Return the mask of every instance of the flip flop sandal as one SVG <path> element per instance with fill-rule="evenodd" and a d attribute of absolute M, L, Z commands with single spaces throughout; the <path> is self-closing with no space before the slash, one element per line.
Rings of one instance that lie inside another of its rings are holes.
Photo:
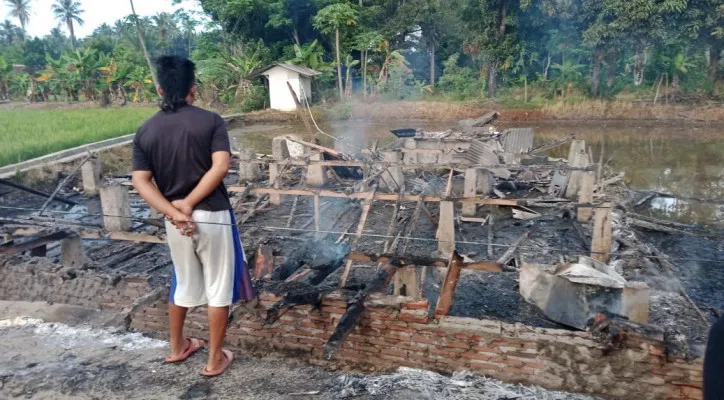
<path fill-rule="evenodd" d="M 209 371 L 205 366 L 204 370 L 200 373 L 204 376 L 209 377 L 215 377 L 220 375 L 224 373 L 234 359 L 233 353 L 229 350 L 225 349 L 222 349 L 223 358 L 222 365 L 218 369 L 213 371 Z"/>
<path fill-rule="evenodd" d="M 175 358 L 169 357 L 166 358 L 165 363 L 169 364 L 182 362 L 184 361 L 193 354 L 204 347 L 205 343 L 204 341 L 199 339 L 193 338 L 186 338 L 185 341 L 189 344 L 185 352 L 179 356 Z"/>

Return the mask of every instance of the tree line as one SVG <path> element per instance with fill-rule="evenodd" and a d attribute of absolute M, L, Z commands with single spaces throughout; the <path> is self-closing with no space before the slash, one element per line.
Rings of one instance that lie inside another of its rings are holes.
<path fill-rule="evenodd" d="M 190 56 L 197 63 L 202 96 L 211 103 L 234 104 L 244 109 L 262 108 L 267 101 L 262 82 L 246 78 L 255 70 L 271 62 L 287 62 L 316 69 L 323 73 L 315 82 L 315 98 L 329 101 L 354 97 L 399 99 L 441 96 L 453 99 L 519 99 L 525 101 L 588 97 L 665 99 L 716 98 L 721 90 L 721 56 L 724 49 L 724 0 L 199 0 L 205 21 L 181 11 L 140 18 L 133 13 L 111 25 L 101 25 L 88 38 L 75 38 L 74 27 L 84 23 L 82 6 L 74 0 L 56 0 L 52 8 L 60 25 L 43 38 L 29 38 L 25 33 L 33 0 L 6 0 L 14 19 L 0 24 L 0 98 L 17 97 L 35 101 L 95 99 L 104 102 L 148 101 L 155 98 L 151 58 L 168 53 Z"/>

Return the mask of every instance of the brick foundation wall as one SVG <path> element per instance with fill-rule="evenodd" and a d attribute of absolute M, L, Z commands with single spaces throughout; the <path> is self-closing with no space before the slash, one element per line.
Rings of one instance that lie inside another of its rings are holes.
<path fill-rule="evenodd" d="M 147 278 L 139 276 L 114 276 L 104 275 L 91 271 L 75 271 L 71 272 L 62 269 L 61 265 L 36 263 L 14 264 L 8 263 L 0 267 L 0 300 L 33 301 L 43 301 L 97 308 L 114 311 L 122 311 L 131 306 L 136 299 L 148 294 L 151 290 Z"/>
<path fill-rule="evenodd" d="M 497 321 L 450 317 L 437 321 L 428 318 L 428 302 L 405 297 L 375 296 L 368 300 L 362 322 L 347 339 L 342 347 L 329 362 L 323 358 L 323 344 L 330 337 L 347 306 L 339 295 L 332 294 L 324 298 L 322 309 L 314 310 L 309 306 L 297 307 L 283 315 L 277 323 L 263 327 L 260 319 L 279 298 L 267 294 L 260 297 L 257 316 L 249 314 L 232 323 L 227 336 L 229 346 L 243 351 L 262 355 L 274 352 L 297 358 L 316 365 L 367 371 L 387 371 L 403 365 L 446 373 L 467 370 L 505 381 L 537 385 L 547 388 L 592 394 L 614 399 L 702 399 L 702 361 L 689 362 L 666 354 L 662 337 L 640 337 L 629 335 L 619 348 L 609 349 L 597 342 L 589 333 L 527 327 L 520 324 L 506 324 Z M 167 300 L 160 300 L 133 313 L 131 326 L 141 331 L 166 333 L 167 325 Z M 206 337 L 206 310 L 201 308 L 188 313 L 186 335 Z"/>

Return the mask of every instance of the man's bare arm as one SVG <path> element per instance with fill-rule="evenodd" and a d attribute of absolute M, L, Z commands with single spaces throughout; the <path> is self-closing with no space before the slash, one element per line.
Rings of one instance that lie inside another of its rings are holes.
<path fill-rule="evenodd" d="M 186 215 L 180 210 L 175 207 L 164 197 L 155 184 L 152 179 L 152 173 L 149 171 L 133 171 L 132 176 L 132 182 L 134 187 L 142 198 L 152 207 L 161 213 L 169 217 L 175 221 L 186 221 L 190 215 Z"/>
<path fill-rule="evenodd" d="M 223 181 L 229 170 L 230 166 L 230 153 L 226 151 L 219 151 L 212 153 L 212 167 L 202 178 L 194 189 L 184 200 L 185 205 L 192 209 L 211 194 Z"/>

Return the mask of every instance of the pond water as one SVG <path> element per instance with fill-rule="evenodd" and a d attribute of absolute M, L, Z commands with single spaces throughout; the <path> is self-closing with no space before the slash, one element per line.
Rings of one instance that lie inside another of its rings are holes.
<path fill-rule="evenodd" d="M 593 150 L 594 160 L 598 160 L 603 149 L 605 159 L 615 170 L 626 173 L 625 182 L 634 190 L 662 192 L 672 194 L 677 197 L 659 197 L 652 200 L 648 211 L 650 215 L 691 223 L 718 225 L 724 224 L 724 126 L 680 123 L 663 123 L 651 121 L 620 121 L 587 123 L 547 122 L 499 123 L 499 130 L 511 127 L 534 127 L 536 132 L 536 142 L 541 143 L 575 134 L 578 139 L 585 140 Z M 457 121 L 441 122 L 402 120 L 395 122 L 368 122 L 346 121 L 322 123 L 320 128 L 332 136 L 343 136 L 361 143 L 370 143 L 376 140 L 383 144 L 393 141 L 394 136 L 388 131 L 399 128 L 423 128 L 429 130 L 445 130 L 456 125 Z M 301 126 L 266 125 L 256 125 L 233 129 L 231 133 L 238 147 L 250 146 L 261 152 L 270 153 L 272 137 L 288 134 L 298 134 L 309 139 Z M 566 158 L 568 151 L 568 145 L 550 151 L 549 156 Z M 329 146 L 333 140 L 318 133 L 319 139 Z"/>

